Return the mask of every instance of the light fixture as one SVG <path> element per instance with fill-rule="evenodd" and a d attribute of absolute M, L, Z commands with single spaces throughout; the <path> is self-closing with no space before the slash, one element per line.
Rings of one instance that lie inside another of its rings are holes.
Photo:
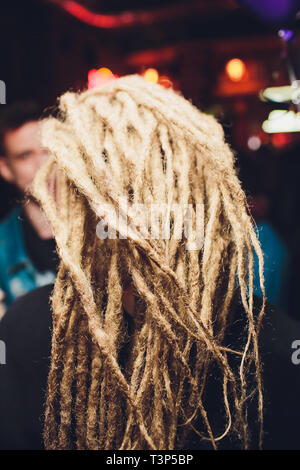
<path fill-rule="evenodd" d="M 296 76 L 295 67 L 295 63 L 293 65 L 291 49 L 294 42 L 295 35 L 292 30 L 284 29 L 279 29 L 278 35 L 282 41 L 282 48 L 279 67 L 273 72 L 271 80 L 272 84 L 260 92 L 260 97 L 262 101 L 265 101 L 277 103 L 291 103 L 297 105 L 300 103 L 300 83 Z M 273 86 L 278 76 L 280 71 L 283 67 L 285 68 L 288 80 L 289 83 L 283 86 Z"/>
<path fill-rule="evenodd" d="M 295 112 L 291 110 L 290 111 L 282 110 L 274 110 L 270 112 L 267 120 L 264 121 L 262 125 L 263 130 L 267 133 L 277 133 L 296 132 L 300 132 L 300 112 Z"/>
<path fill-rule="evenodd" d="M 231 80 L 234 81 L 239 81 L 244 77 L 246 70 L 246 66 L 244 62 L 240 59 L 239 58 L 235 58 L 228 61 L 225 67 L 226 73 Z"/>
<path fill-rule="evenodd" d="M 263 101 L 267 101 L 277 103 L 292 103 L 298 105 L 300 102 L 300 88 L 298 80 L 294 80 L 291 85 L 280 86 L 276 87 L 268 87 L 261 92 L 261 97 Z"/>
<path fill-rule="evenodd" d="M 279 68 L 272 74 L 273 85 L 279 74 L 280 69 L 284 66 L 289 83 L 282 86 L 269 86 L 260 92 L 260 99 L 271 104 L 281 105 L 283 109 L 273 109 L 269 114 L 268 119 L 263 122 L 262 129 L 269 134 L 296 132 L 300 132 L 300 81 L 296 76 L 296 67 L 292 60 L 293 56 L 292 51 L 295 36 L 293 31 L 285 29 L 281 29 L 278 34 L 282 41 L 283 46 Z"/>
<path fill-rule="evenodd" d="M 143 74 L 144 79 L 148 82 L 151 83 L 157 83 L 159 79 L 159 75 L 158 71 L 154 68 L 147 68 Z"/>
<path fill-rule="evenodd" d="M 93 69 L 88 72 L 88 88 L 90 89 L 97 88 L 102 86 L 106 83 L 119 77 L 111 71 L 111 70 L 106 67 L 102 67 L 99 69 Z"/>

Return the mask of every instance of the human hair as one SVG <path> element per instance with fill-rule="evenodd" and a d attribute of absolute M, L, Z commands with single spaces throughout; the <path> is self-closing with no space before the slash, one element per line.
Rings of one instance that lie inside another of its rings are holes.
<path fill-rule="evenodd" d="M 262 438 L 263 402 L 258 336 L 265 303 L 264 299 L 259 314 L 255 315 L 253 305 L 253 252 L 258 255 L 261 291 L 265 300 L 263 281 L 263 256 L 234 166 L 234 154 L 225 142 L 221 125 L 211 116 L 205 115 L 179 94 L 156 84 L 149 84 L 141 76 L 133 75 L 114 80 L 103 87 L 78 93 L 67 92 L 59 99 L 60 115 L 55 118 L 48 118 L 42 125 L 42 142 L 51 155 L 34 180 L 34 192 L 53 227 L 61 262 L 52 297 L 53 319 L 52 354 L 45 417 L 44 440 L 46 449 L 173 449 L 184 447 L 192 430 L 216 449 L 219 441 L 229 434 L 234 435 L 245 449 L 249 446 L 247 407 L 249 400 L 257 399 L 257 414 Z M 122 197 L 130 204 L 165 204 L 172 225 L 171 203 L 191 204 L 194 218 L 197 204 L 204 206 L 202 221 L 204 235 L 202 248 L 187 250 L 183 239 L 156 239 L 143 237 L 142 224 L 138 217 L 134 220 L 135 230 L 128 231 L 127 238 L 113 216 L 106 222 L 119 236 L 100 240 L 97 235 L 97 225 L 107 204 L 123 213 Z M 207 387 L 212 371 L 221 379 L 214 385 L 220 388 L 224 430 L 217 436 L 211 425 L 206 405 Z M 232 322 L 231 307 L 237 292 L 245 315 L 239 319 L 241 343 L 239 348 L 232 349 L 224 340 Z M 135 294 L 134 327 L 122 304 L 123 292 L 130 284 Z"/>
<path fill-rule="evenodd" d="M 19 129 L 22 126 L 28 122 L 37 121 L 41 118 L 41 109 L 38 104 L 32 101 L 17 101 L 0 107 L 0 156 L 6 156 L 6 150 L 4 142 L 5 136 L 7 132 Z"/>

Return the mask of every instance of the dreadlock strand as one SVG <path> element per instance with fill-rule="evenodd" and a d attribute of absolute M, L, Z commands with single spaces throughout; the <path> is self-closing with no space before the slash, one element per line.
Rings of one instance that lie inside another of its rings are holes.
<path fill-rule="evenodd" d="M 78 94 L 68 92 L 61 97 L 59 117 L 47 119 L 43 125 L 43 143 L 50 153 L 49 159 L 36 176 L 34 191 L 53 227 L 61 263 L 52 298 L 53 326 L 51 367 L 49 374 L 44 436 L 46 448 L 111 449 L 172 449 L 183 446 L 192 431 L 214 447 L 230 433 L 238 437 L 245 448 L 249 446 L 247 401 L 257 395 L 261 441 L 263 418 L 263 400 L 258 335 L 265 309 L 265 295 L 263 283 L 263 256 L 234 167 L 234 154 L 224 140 L 223 130 L 213 117 L 205 115 L 178 93 L 147 82 L 139 76 L 129 76 L 110 82 L 103 87 Z M 222 387 L 224 422 L 221 432 L 214 433 L 205 401 L 205 394 L 212 367 L 216 370 Z M 246 339 L 238 350 L 233 350 L 224 342 L 232 320 L 231 309 L 235 292 L 239 293 L 244 312 L 241 329 L 246 325 Z M 190 251 L 182 238 L 186 235 L 186 221 L 177 217 L 176 209 L 181 208 L 196 222 L 198 205 L 201 210 L 200 221 L 203 237 L 202 246 Z M 260 284 L 264 302 L 256 319 L 254 314 L 253 293 L 253 252 L 258 255 Z M 104 215 L 114 239 L 99 239 L 96 232 L 97 222 Z M 147 231 L 145 222 L 149 222 L 145 209 L 135 209 L 138 204 L 152 211 L 163 232 Z M 124 312 L 123 294 L 130 286 L 136 298 L 134 312 Z M 176 227 L 176 238 L 167 238 L 168 230 Z M 53 192 L 48 183 L 54 173 Z"/>

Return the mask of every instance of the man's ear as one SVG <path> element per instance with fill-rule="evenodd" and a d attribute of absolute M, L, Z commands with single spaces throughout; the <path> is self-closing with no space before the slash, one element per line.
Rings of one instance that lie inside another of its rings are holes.
<path fill-rule="evenodd" d="M 9 166 L 7 163 L 7 159 L 5 157 L 1 156 L 0 157 L 0 176 L 6 181 L 10 183 L 12 183 L 14 179 L 13 176 L 13 175 Z"/>

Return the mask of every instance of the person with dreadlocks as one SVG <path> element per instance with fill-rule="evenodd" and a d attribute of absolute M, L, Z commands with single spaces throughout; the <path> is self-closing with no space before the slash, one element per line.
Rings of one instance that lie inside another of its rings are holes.
<path fill-rule="evenodd" d="M 22 416 L 17 443 L 8 442 L 12 435 L 3 424 L 0 436 L 7 447 L 39 448 L 40 417 L 48 367 L 51 316 L 47 298 L 51 293 L 52 315 L 52 342 L 45 411 L 43 415 L 45 449 L 154 449 L 258 447 L 262 445 L 264 408 L 261 363 L 258 336 L 265 308 L 263 273 L 263 257 L 241 187 L 235 171 L 233 153 L 225 142 L 222 128 L 213 117 L 204 114 L 173 90 L 147 83 L 142 77 L 133 75 L 118 79 L 100 88 L 78 93 L 65 93 L 60 99 L 60 112 L 57 118 L 49 118 L 42 124 L 43 144 L 51 154 L 34 180 L 34 195 L 40 202 L 53 228 L 60 258 L 59 272 L 52 294 L 52 286 L 39 289 L 20 299 L 5 317 L 0 335 L 7 343 L 7 363 L 0 371 L 6 370 L 5 386 L 13 388 L 14 412 Z M 173 203 L 183 207 L 188 204 L 195 220 L 197 204 L 202 206 L 203 244 L 188 250 L 183 239 L 184 221 L 179 224 L 179 237 L 166 239 L 144 235 L 142 218 L 130 216 L 123 202 L 129 205 L 164 206 L 164 218 L 174 227 Z M 18 318 L 20 310 L 27 312 L 27 323 L 22 323 L 22 342 L 10 340 L 10 319 Z M 259 259 L 260 284 L 263 300 L 258 306 L 253 294 L 253 252 Z M 121 213 L 118 224 L 111 211 L 105 220 L 112 237 L 99 237 L 98 223 L 108 206 Z M 28 347 L 27 331 L 36 316 L 40 318 L 30 348 L 31 354 L 25 365 L 20 359 Z M 28 371 L 26 385 L 11 377 L 13 363 Z M 31 412 L 36 418 L 25 416 L 33 389 L 39 405 Z M 2 424 L 10 398 L 3 391 Z M 125 231 L 126 216 L 134 229 Z M 32 441 L 21 441 L 31 433 Z"/>

